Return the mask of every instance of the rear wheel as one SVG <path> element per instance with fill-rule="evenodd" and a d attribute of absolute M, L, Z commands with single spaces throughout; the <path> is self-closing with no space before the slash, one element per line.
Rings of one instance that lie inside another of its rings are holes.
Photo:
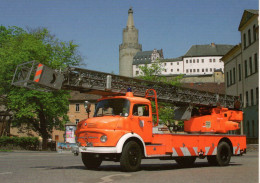
<path fill-rule="evenodd" d="M 102 159 L 100 157 L 96 157 L 96 154 L 88 153 L 81 153 L 82 155 L 82 160 L 84 164 L 87 169 L 97 169 L 101 164 L 102 163 Z"/>
<path fill-rule="evenodd" d="M 139 170 L 141 162 L 142 155 L 142 151 L 140 147 L 136 142 L 132 141 L 130 141 L 124 146 L 120 160 L 120 164 L 122 169 L 125 171 L 135 171 Z"/>
<path fill-rule="evenodd" d="M 193 165 L 196 159 L 196 157 L 179 157 L 174 160 L 177 162 L 179 166 L 184 167 L 189 167 Z"/>
<path fill-rule="evenodd" d="M 217 152 L 216 159 L 218 165 L 221 166 L 227 166 L 229 164 L 231 157 L 232 153 L 231 155 L 231 150 L 229 145 L 228 143 L 223 141 L 224 142 L 220 142 L 217 148 Z"/>

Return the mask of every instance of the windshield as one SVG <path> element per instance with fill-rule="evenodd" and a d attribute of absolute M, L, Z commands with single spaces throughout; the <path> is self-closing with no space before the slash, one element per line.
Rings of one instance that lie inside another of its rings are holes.
<path fill-rule="evenodd" d="M 96 109 L 95 112 L 94 117 L 103 116 L 118 115 L 123 116 L 125 117 L 129 115 L 129 108 L 130 104 L 129 100 L 125 99 L 106 99 L 108 100 L 103 100 L 97 103 Z"/>

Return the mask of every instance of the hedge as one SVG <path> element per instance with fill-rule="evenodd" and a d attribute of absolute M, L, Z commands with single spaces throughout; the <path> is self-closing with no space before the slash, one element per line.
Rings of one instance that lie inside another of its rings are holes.
<path fill-rule="evenodd" d="M 39 139 L 36 137 L 12 137 L 2 136 L 4 137 L 0 137 L 0 148 L 3 149 L 18 149 L 33 150 L 37 150 L 39 146 Z"/>

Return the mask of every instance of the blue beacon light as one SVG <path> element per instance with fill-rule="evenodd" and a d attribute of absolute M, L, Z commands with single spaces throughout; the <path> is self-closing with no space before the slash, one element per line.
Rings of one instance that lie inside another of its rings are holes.
<path fill-rule="evenodd" d="M 132 90 L 130 86 L 128 89 L 127 87 L 127 92 L 132 92 Z"/>

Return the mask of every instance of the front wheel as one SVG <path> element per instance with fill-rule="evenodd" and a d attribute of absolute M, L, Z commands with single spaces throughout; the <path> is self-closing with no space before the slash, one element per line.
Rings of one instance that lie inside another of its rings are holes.
<path fill-rule="evenodd" d="M 120 162 L 121 167 L 124 171 L 128 171 L 131 172 L 139 170 L 141 162 L 142 155 L 142 151 L 140 147 L 140 145 L 133 141 L 129 141 L 124 147 L 121 155 Z"/>
<path fill-rule="evenodd" d="M 99 157 L 96 157 L 96 154 L 88 153 L 81 153 L 82 155 L 82 161 L 87 169 L 96 169 L 101 165 L 102 161 L 103 160 Z"/>

